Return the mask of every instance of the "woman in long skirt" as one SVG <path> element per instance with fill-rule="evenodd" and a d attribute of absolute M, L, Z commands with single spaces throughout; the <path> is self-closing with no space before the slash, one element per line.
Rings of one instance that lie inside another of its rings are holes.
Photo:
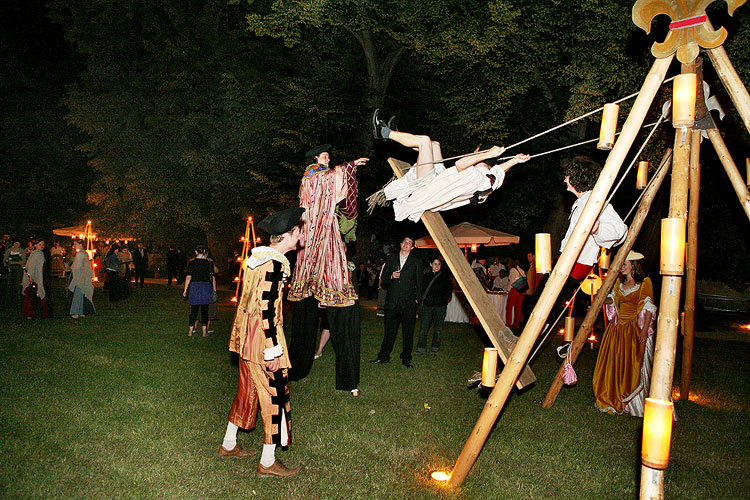
<path fill-rule="evenodd" d="M 656 308 L 651 280 L 645 276 L 638 261 L 644 257 L 641 253 L 631 251 L 628 255 L 613 289 L 605 303 L 605 309 L 609 322 L 602 339 L 593 377 L 593 388 L 597 407 L 603 412 L 619 414 L 626 413 L 635 416 L 643 416 L 645 400 L 649 390 L 654 344 L 654 325 L 656 317 Z"/>
<path fill-rule="evenodd" d="M 70 270 L 70 274 L 66 291 L 66 307 L 65 314 L 77 319 L 96 312 L 92 299 L 94 290 L 92 282 L 93 278 L 93 269 L 89 260 L 82 241 L 77 239 L 73 245 L 73 249 L 76 253 Z"/>
<path fill-rule="evenodd" d="M 23 314 L 28 319 L 42 319 L 52 316 L 52 311 L 48 301 L 48 295 L 44 283 L 44 272 L 45 258 L 43 252 L 45 245 L 45 241 L 41 240 L 34 244 L 34 249 L 30 254 L 26 263 L 26 272 L 23 278 L 23 285 L 24 297 Z"/>

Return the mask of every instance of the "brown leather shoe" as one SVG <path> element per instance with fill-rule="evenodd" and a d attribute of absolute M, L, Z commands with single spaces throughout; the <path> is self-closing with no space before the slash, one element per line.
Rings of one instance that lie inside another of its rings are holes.
<path fill-rule="evenodd" d="M 256 455 L 256 450 L 252 449 L 246 450 L 237 445 L 231 450 L 226 450 L 223 445 L 219 447 L 218 455 L 222 457 L 245 458 Z"/>
<path fill-rule="evenodd" d="M 295 475 L 299 472 L 299 468 L 288 468 L 277 459 L 270 467 L 265 467 L 259 463 L 256 472 L 256 476 L 261 478 L 266 477 L 290 477 Z"/>

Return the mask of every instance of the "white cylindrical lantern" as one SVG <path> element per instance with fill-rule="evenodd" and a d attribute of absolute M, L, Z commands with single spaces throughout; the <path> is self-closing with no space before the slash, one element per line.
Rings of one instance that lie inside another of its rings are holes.
<path fill-rule="evenodd" d="M 648 179 L 649 161 L 640 161 L 638 165 L 637 174 L 636 185 L 636 189 L 641 190 L 645 189 L 648 183 Z"/>
<path fill-rule="evenodd" d="M 614 144 L 617 126 L 617 122 L 619 110 L 619 105 L 612 103 L 607 103 L 604 107 L 600 129 L 600 134 L 597 149 L 602 150 L 611 150 Z"/>
<path fill-rule="evenodd" d="M 565 317 L 565 321 L 564 342 L 572 342 L 574 338 L 575 332 L 575 318 L 571 316 L 567 316 L 569 317 Z"/>
<path fill-rule="evenodd" d="M 696 92 L 697 79 L 696 74 L 692 73 L 681 74 L 676 76 L 673 82 L 673 91 L 672 109 L 673 111 L 672 120 L 674 128 L 685 127 L 689 127 L 693 125 L 695 118 Z"/>
<path fill-rule="evenodd" d="M 667 468 L 671 441 L 671 434 L 673 418 L 673 403 L 655 398 L 646 398 L 644 411 L 641 455 L 643 465 L 655 469 L 663 470 Z"/>
<path fill-rule="evenodd" d="M 485 387 L 495 387 L 497 366 L 498 352 L 498 348 L 485 348 L 483 360 L 481 385 Z"/>
<path fill-rule="evenodd" d="M 610 264 L 611 256 L 611 250 L 601 247 L 598 261 L 598 265 L 601 270 L 608 270 Z"/>
<path fill-rule="evenodd" d="M 545 274 L 551 272 L 551 237 L 550 233 L 537 233 L 535 236 L 535 269 L 537 273 Z"/>
<path fill-rule="evenodd" d="M 686 223 L 685 219 L 679 218 L 663 218 L 661 228 L 661 248 L 660 271 L 663 275 L 681 276 L 684 272 L 686 233 Z"/>

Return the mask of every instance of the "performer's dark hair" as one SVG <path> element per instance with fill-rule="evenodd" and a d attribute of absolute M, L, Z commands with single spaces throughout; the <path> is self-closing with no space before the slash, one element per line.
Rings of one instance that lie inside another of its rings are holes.
<path fill-rule="evenodd" d="M 593 189 L 598 179 L 601 172 L 601 166 L 596 162 L 587 157 L 579 156 L 565 162 L 564 167 L 564 177 L 569 177 L 570 184 L 579 192 L 585 192 Z"/>
<path fill-rule="evenodd" d="M 195 249 L 196 254 L 206 255 L 209 253 L 208 252 L 207 248 L 203 245 L 197 245 Z"/>
<path fill-rule="evenodd" d="M 647 277 L 647 273 L 643 269 L 643 268 L 638 260 L 633 260 L 628 262 L 630 262 L 632 266 L 632 274 L 633 278 L 636 283 L 642 283 L 645 278 Z M 620 278 L 622 282 L 624 276 L 620 272 Z"/>

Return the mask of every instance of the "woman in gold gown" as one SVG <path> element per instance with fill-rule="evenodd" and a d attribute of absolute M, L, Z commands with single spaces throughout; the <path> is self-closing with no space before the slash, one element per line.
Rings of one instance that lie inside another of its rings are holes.
<path fill-rule="evenodd" d="M 644 257 L 641 253 L 631 251 L 621 269 L 619 277 L 605 303 L 605 309 L 609 323 L 602 338 L 593 378 L 593 389 L 596 399 L 596 406 L 603 412 L 619 414 L 626 413 L 635 416 L 643 416 L 643 410 L 650 383 L 651 369 L 653 361 L 654 327 L 656 316 L 656 308 L 651 280 L 645 276 L 638 261 Z"/>

